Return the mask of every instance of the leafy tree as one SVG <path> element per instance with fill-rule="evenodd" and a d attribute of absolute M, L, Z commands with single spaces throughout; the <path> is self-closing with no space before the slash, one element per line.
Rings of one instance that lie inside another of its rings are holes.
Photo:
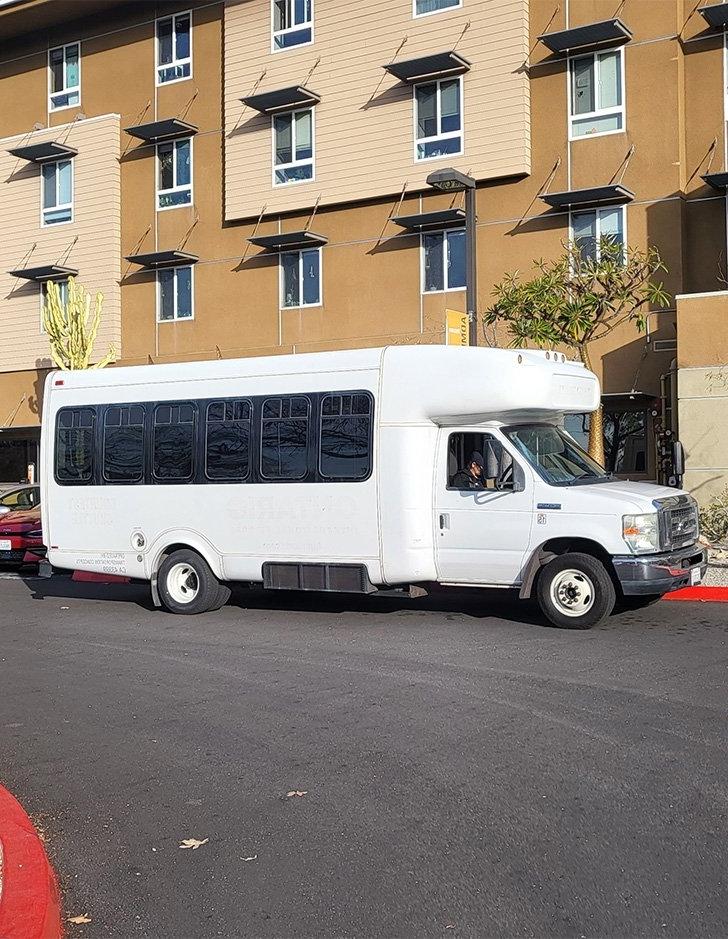
<path fill-rule="evenodd" d="M 592 345 L 626 322 L 632 322 L 640 332 L 644 331 L 649 308 L 669 306 L 669 297 L 661 283 L 654 280 L 656 273 L 666 270 L 656 247 L 645 251 L 625 248 L 606 237 L 600 242 L 598 251 L 584 252 L 577 246 L 565 246 L 564 254 L 552 261 L 538 260 L 534 262 L 537 276 L 521 282 L 519 271 L 508 273 L 494 289 L 495 303 L 483 316 L 484 326 L 494 327 L 500 322 L 506 326 L 511 346 L 519 348 L 531 345 L 541 348 L 564 346 L 576 350 L 588 369 L 593 365 Z M 603 414 L 601 406 L 590 418 L 589 454 L 604 465 Z"/>
<path fill-rule="evenodd" d="M 52 281 L 48 282 L 46 298 L 43 309 L 43 323 L 49 340 L 52 360 L 60 369 L 67 370 L 94 368 L 103 368 L 115 359 L 115 348 L 111 346 L 106 355 L 95 363 L 91 364 L 94 344 L 101 320 L 103 297 L 102 293 L 97 293 L 93 313 L 91 309 L 91 296 L 82 285 L 76 283 L 74 277 L 68 279 L 67 300 L 63 303 L 58 285 Z"/>

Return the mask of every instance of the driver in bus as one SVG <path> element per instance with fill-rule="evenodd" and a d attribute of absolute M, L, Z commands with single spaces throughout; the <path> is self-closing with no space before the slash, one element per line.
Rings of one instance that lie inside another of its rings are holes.
<path fill-rule="evenodd" d="M 468 460 L 467 465 L 456 474 L 453 480 L 453 488 L 464 490 L 481 490 L 486 488 L 483 479 L 484 460 L 482 454 L 475 450 L 470 456 Z"/>

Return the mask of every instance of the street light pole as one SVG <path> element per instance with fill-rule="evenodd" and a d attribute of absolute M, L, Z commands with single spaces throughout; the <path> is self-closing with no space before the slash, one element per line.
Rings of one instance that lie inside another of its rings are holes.
<path fill-rule="evenodd" d="M 475 179 L 453 168 L 445 168 L 431 173 L 426 180 L 427 184 L 438 190 L 448 192 L 464 191 L 465 195 L 466 253 L 466 311 L 468 319 L 468 337 L 470 346 L 478 346 L 477 321 L 477 222 L 476 199 L 476 183 Z"/>

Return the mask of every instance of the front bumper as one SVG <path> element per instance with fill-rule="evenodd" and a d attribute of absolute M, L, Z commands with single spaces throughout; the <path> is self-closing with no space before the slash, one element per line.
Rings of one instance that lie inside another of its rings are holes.
<path fill-rule="evenodd" d="M 623 592 L 626 596 L 641 595 L 660 595 L 691 585 L 691 570 L 699 566 L 701 581 L 707 571 L 707 552 L 696 544 L 676 551 L 662 554 L 639 556 L 613 556 L 613 564 Z"/>

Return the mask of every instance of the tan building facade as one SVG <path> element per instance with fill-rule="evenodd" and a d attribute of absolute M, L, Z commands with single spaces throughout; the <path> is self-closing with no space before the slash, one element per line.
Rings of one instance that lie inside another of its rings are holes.
<path fill-rule="evenodd" d="M 591 251 L 599 235 L 612 235 L 635 247 L 658 246 L 666 266 L 665 287 L 678 301 L 650 315 L 646 336 L 625 325 L 600 350 L 612 466 L 632 478 L 658 478 L 660 431 L 676 428 L 688 446 L 688 480 L 699 495 L 714 491 L 725 471 L 725 457 L 696 449 L 686 430 L 689 391 L 681 354 L 684 296 L 722 291 L 726 278 L 726 98 L 724 4 L 706 16 L 685 0 L 627 0 L 619 7 L 603 0 L 376 0 L 357 6 L 338 0 L 229 0 L 212 3 L 14 0 L 0 5 L 0 153 L 5 232 L 0 249 L 0 478 L 13 479 L 33 455 L 47 345 L 40 326 L 41 276 L 61 278 L 71 269 L 92 293 L 104 292 L 106 312 L 100 355 L 112 341 L 123 364 L 281 353 L 407 342 L 445 342 L 447 311 L 465 309 L 462 196 L 435 192 L 425 181 L 433 170 L 451 166 L 477 179 L 478 309 L 485 309 L 505 271 L 530 269 L 534 258 L 556 256 L 570 238 Z M 715 331 L 726 332 L 725 296 L 717 293 L 708 314 L 691 317 L 689 342 L 711 348 Z M 64 161 L 52 150 L 29 160 L 8 151 L 52 144 L 72 149 L 72 217 L 63 219 L 68 171 L 47 169 Z M 722 399 L 701 396 L 703 421 L 718 423 Z M 685 369 L 717 365 L 693 350 Z"/>

